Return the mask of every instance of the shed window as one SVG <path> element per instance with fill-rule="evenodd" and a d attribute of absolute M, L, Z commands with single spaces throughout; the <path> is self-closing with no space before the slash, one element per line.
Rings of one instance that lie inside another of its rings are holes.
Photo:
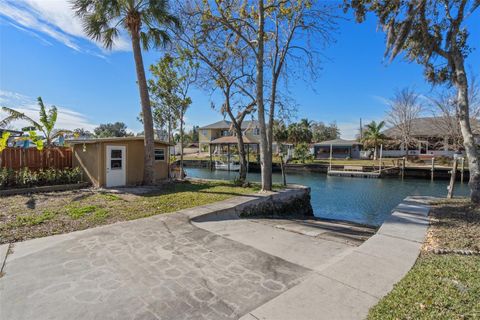
<path fill-rule="evenodd" d="M 165 149 L 163 148 L 157 148 L 157 150 L 156 148 L 154 152 L 155 154 L 155 160 L 158 161 L 164 161 L 165 159 Z"/>

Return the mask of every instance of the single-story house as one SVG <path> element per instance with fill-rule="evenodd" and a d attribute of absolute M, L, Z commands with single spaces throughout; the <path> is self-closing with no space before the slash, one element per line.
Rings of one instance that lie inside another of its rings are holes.
<path fill-rule="evenodd" d="M 421 117 L 412 120 L 410 134 L 412 142 L 408 149 L 408 156 L 420 156 L 424 155 L 453 157 L 454 153 L 463 150 L 462 141 L 462 137 L 459 125 L 455 120 L 442 117 Z M 394 126 L 385 130 L 383 133 L 390 139 L 399 143 L 384 146 L 383 155 L 387 157 L 396 157 L 405 156 L 407 152 L 407 148 L 401 142 L 402 138 L 401 131 L 399 127 Z M 475 140 L 480 143 L 480 125 L 479 121 L 475 119 L 471 119 L 471 125 Z"/>
<path fill-rule="evenodd" d="M 84 171 L 84 178 L 91 182 L 95 187 L 107 187 L 137 185 L 141 184 L 143 180 L 144 166 L 144 137 L 113 137 L 111 138 L 102 138 L 88 139 L 68 140 L 67 143 L 71 145 L 73 149 L 73 166 L 78 166 Z M 155 140 L 155 179 L 158 181 L 167 180 L 169 176 L 169 143 Z"/>
<path fill-rule="evenodd" d="M 326 159 L 330 158 L 331 148 L 332 150 L 332 158 L 336 158 L 339 159 L 344 158 L 360 159 L 360 152 L 363 144 L 355 140 L 334 139 L 332 140 L 325 141 L 313 144 L 314 154 L 315 159 Z"/>

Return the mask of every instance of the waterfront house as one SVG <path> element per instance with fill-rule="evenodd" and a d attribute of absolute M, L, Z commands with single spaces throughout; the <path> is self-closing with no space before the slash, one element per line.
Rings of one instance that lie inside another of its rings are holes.
<path fill-rule="evenodd" d="M 413 120 L 410 133 L 412 142 L 408 149 L 408 156 L 439 156 L 452 157 L 455 153 L 463 150 L 462 143 L 462 137 L 459 125 L 454 119 L 450 120 L 442 117 L 421 117 Z M 401 143 L 402 139 L 400 127 L 392 127 L 383 132 L 391 141 L 384 146 L 383 157 L 396 157 L 405 156 L 407 152 L 407 148 Z M 480 132 L 480 127 L 479 123 L 476 119 L 472 119 L 471 124 L 477 143 L 479 142 Z"/>
<path fill-rule="evenodd" d="M 232 138 L 235 136 L 234 131 L 232 127 L 232 123 L 226 120 L 222 120 L 199 128 L 199 151 L 208 151 L 211 144 L 215 144 L 215 139 L 220 144 L 225 143 L 236 144 L 236 139 Z M 256 150 L 256 149 L 259 144 L 260 129 L 257 121 L 242 121 L 242 131 L 244 136 L 252 146 L 251 147 Z M 233 137 L 231 138 L 224 138 L 226 137 Z"/>
<path fill-rule="evenodd" d="M 332 158 L 339 159 L 360 159 L 360 152 L 362 148 L 362 143 L 355 140 L 334 139 L 332 140 L 325 141 L 313 144 L 313 148 L 314 154 L 315 159 L 326 159 L 330 158 L 330 153 L 332 153 Z"/>

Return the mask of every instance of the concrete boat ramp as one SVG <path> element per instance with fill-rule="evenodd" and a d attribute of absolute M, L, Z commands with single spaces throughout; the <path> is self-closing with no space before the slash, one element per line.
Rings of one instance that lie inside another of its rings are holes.
<path fill-rule="evenodd" d="M 305 220 L 241 219 L 235 213 L 237 208 L 251 202 L 258 202 L 262 196 L 254 195 L 235 198 L 218 203 L 179 211 L 175 213 L 109 225 L 92 229 L 17 243 L 7 250 L 8 245 L 0 246 L 1 258 L 5 263 L 0 281 L 0 319 L 195 319 L 291 320 L 332 319 L 364 319 L 368 310 L 406 274 L 417 258 L 428 224 L 427 215 L 429 210 L 424 198 L 407 198 L 372 237 L 372 228 L 333 222 Z"/>
<path fill-rule="evenodd" d="M 195 225 L 238 242 L 242 243 L 312 270 L 304 281 L 240 318 L 242 320 L 271 320 L 354 319 L 363 319 L 368 315 L 368 310 L 393 288 L 394 284 L 404 277 L 414 264 L 419 253 L 428 227 L 429 197 L 408 197 L 392 211 L 391 215 L 373 236 L 367 236 L 372 232 L 371 228 L 358 226 L 350 227 L 334 222 L 330 223 L 319 221 L 317 226 L 313 226 L 307 221 L 284 221 L 259 219 L 255 220 L 235 219 L 224 220 L 220 217 L 215 220 L 193 219 Z M 287 236 L 278 234 L 286 229 L 293 233 Z M 329 229 L 341 229 L 331 235 Z M 360 237 L 370 237 L 364 243 Z M 351 237 L 344 237 L 350 233 Z"/>

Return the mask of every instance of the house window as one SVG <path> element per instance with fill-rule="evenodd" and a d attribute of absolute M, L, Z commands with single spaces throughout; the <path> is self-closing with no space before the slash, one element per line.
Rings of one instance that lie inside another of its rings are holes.
<path fill-rule="evenodd" d="M 154 150 L 155 161 L 165 161 L 165 149 L 163 148 L 159 148 Z"/>
<path fill-rule="evenodd" d="M 230 136 L 230 134 L 229 130 L 224 130 L 221 132 L 221 136 Z"/>
<path fill-rule="evenodd" d="M 208 132 L 208 130 L 203 129 L 202 131 L 201 129 L 201 133 L 203 136 L 207 136 Z"/>
<path fill-rule="evenodd" d="M 254 128 L 253 131 L 253 135 L 257 136 L 260 135 L 260 129 L 258 128 Z"/>

